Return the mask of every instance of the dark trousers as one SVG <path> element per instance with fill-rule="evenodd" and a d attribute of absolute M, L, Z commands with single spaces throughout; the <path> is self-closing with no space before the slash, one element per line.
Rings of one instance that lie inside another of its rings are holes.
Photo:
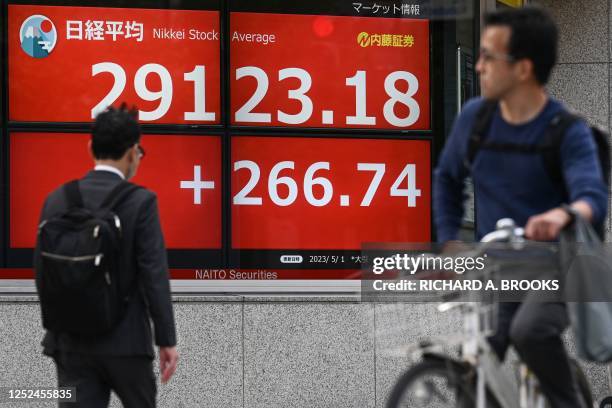
<path fill-rule="evenodd" d="M 60 408 L 86 407 L 91 408 L 104 408 L 108 407 L 111 389 L 115 392 L 125 408 L 133 407 L 142 408 L 155 407 L 156 389 L 156 382 L 152 367 L 152 361 L 150 357 L 144 356 L 113 356 L 58 352 L 54 359 L 56 363 L 58 374 L 58 386 L 63 387 L 76 387 L 76 402 L 63 402 L 59 404 Z"/>
<path fill-rule="evenodd" d="M 496 334 L 489 338 L 489 343 L 502 361 L 510 343 L 514 346 L 521 358 L 538 378 L 542 390 L 553 408 L 582 408 L 578 393 L 578 389 L 561 336 L 569 322 L 565 303 L 541 302 L 529 301 L 528 297 L 524 303 L 499 303 L 498 326 Z"/>

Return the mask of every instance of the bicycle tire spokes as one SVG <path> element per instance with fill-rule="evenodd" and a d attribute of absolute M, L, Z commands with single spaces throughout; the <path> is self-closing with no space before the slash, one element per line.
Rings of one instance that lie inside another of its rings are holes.
<path fill-rule="evenodd" d="M 453 366 L 449 366 L 440 360 L 435 362 L 424 362 L 403 376 L 400 387 L 394 388 L 388 405 L 397 408 L 424 408 L 473 407 L 473 389 L 463 374 Z"/>

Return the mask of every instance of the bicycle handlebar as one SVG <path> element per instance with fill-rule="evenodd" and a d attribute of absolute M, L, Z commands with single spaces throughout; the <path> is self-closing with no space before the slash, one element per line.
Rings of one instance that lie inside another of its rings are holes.
<path fill-rule="evenodd" d="M 513 242 L 523 242 L 525 233 L 523 228 L 515 226 L 514 220 L 508 218 L 504 218 L 497 221 L 496 226 L 496 230 L 489 233 L 484 236 L 481 240 L 482 243 L 500 242 L 504 241 Z"/>

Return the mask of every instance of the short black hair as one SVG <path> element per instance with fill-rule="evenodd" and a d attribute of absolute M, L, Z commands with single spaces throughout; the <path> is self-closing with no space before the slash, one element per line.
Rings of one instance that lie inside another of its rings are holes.
<path fill-rule="evenodd" d="M 509 54 L 516 59 L 530 59 L 533 63 L 535 76 L 538 82 L 543 85 L 547 83 L 557 59 L 558 30 L 554 21 L 548 13 L 539 7 L 526 7 L 519 9 L 506 9 L 490 13 L 485 16 L 485 28 L 489 26 L 508 26 L 511 30 L 511 35 L 509 43 Z"/>
<path fill-rule="evenodd" d="M 141 131 L 138 121 L 138 110 L 134 107 L 128 109 L 127 104 L 123 103 L 118 109 L 110 106 L 104 111 L 97 115 L 92 130 L 92 149 L 94 157 L 99 160 L 108 159 L 117 160 L 121 158 L 129 148 L 140 141 Z"/>

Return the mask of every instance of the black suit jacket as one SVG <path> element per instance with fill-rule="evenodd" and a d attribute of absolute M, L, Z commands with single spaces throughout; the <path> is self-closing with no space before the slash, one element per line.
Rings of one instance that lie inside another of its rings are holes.
<path fill-rule="evenodd" d="M 85 340 L 73 337 L 64 333 L 52 333 L 48 331 L 43 339 L 44 353 L 52 356 L 58 350 L 80 353 L 114 355 L 141 355 L 154 356 L 152 344 L 151 318 L 154 324 L 155 342 L 158 346 L 174 346 L 176 342 L 175 326 L 170 294 L 166 251 L 159 219 L 156 195 L 148 190 L 141 188 L 133 192 L 114 209 L 121 220 L 123 235 L 123 263 L 121 285 L 127 292 L 131 284 L 136 283 L 136 290 L 133 290 L 123 319 L 111 332 L 98 338 Z M 85 207 L 98 207 L 105 198 L 121 179 L 118 175 L 108 171 L 91 171 L 78 182 Z M 67 208 L 67 201 L 62 189 L 58 188 L 47 197 L 41 215 L 41 219 L 47 219 Z"/>

